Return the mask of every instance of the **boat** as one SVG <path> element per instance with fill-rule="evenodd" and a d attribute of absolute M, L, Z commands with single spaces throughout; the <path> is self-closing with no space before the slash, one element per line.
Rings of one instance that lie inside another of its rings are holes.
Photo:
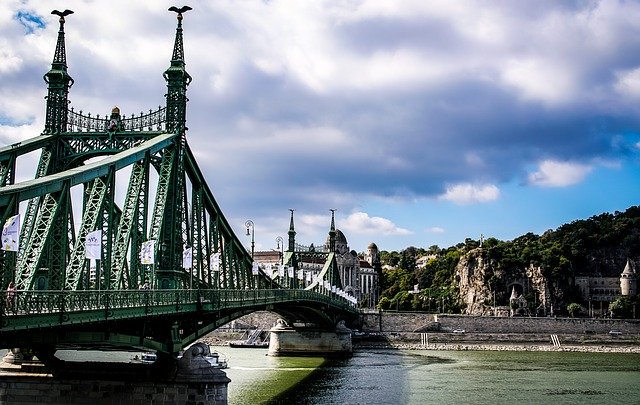
<path fill-rule="evenodd" d="M 230 347 L 237 348 L 268 348 L 269 344 L 269 332 L 267 331 L 264 339 L 260 338 L 262 337 L 264 331 L 261 329 L 255 329 L 248 335 L 247 339 L 243 340 L 230 341 L 228 344 Z"/>
<path fill-rule="evenodd" d="M 228 363 L 226 357 L 215 351 L 212 351 L 209 355 L 205 356 L 205 359 L 210 363 L 212 367 L 219 369 L 224 369 L 228 368 Z"/>
<path fill-rule="evenodd" d="M 154 353 L 147 352 L 143 353 L 137 354 L 130 360 L 130 362 L 135 363 L 150 364 L 154 363 L 157 359 L 157 355 Z"/>

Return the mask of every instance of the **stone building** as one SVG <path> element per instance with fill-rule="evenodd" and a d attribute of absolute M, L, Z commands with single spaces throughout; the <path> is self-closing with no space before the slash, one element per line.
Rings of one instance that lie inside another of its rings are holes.
<path fill-rule="evenodd" d="M 619 277 L 601 277 L 581 276 L 575 277 L 575 283 L 579 290 L 583 299 L 586 301 L 612 302 L 621 296 L 633 296 L 637 295 L 637 275 L 628 259 L 623 271 Z"/>
<path fill-rule="evenodd" d="M 380 295 L 379 282 L 382 271 L 378 247 L 375 243 L 370 243 L 365 254 L 360 255 L 354 250 L 350 250 L 346 237 L 341 230 L 335 228 L 334 219 L 332 215 L 331 229 L 324 244 L 306 246 L 295 242 L 295 229 L 292 211 L 289 232 L 289 245 L 286 251 L 294 251 L 298 253 L 299 262 L 296 263 L 297 268 L 302 271 L 302 278 L 298 279 L 298 274 L 292 276 L 298 280 L 293 283 L 303 288 L 311 283 L 313 279 L 319 275 L 325 263 L 326 253 L 330 253 L 333 242 L 342 290 L 358 300 L 362 307 L 374 308 Z M 259 251 L 254 253 L 254 259 L 262 270 L 269 276 L 279 281 L 287 279 L 289 269 L 284 269 L 285 277 L 278 277 L 278 268 L 287 252 L 274 250 L 272 251 Z"/>

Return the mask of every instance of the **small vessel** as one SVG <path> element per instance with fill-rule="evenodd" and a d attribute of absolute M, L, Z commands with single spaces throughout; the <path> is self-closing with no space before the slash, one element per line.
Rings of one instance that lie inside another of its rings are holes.
<path fill-rule="evenodd" d="M 150 364 L 154 363 L 157 359 L 157 355 L 154 353 L 148 352 L 144 352 L 146 353 L 136 354 L 130 361 L 130 362 L 135 363 Z"/>
<path fill-rule="evenodd" d="M 228 342 L 229 346 L 235 348 L 268 348 L 269 344 L 269 333 L 267 330 L 266 332 L 261 329 L 256 329 L 248 335 L 247 339 L 243 340 L 232 341 Z M 263 338 L 262 338 L 263 333 L 267 335 Z"/>
<path fill-rule="evenodd" d="M 212 366 L 213 367 L 219 369 L 224 369 L 228 368 L 228 363 L 226 357 L 215 351 L 212 351 L 209 355 L 205 356 L 205 358 Z"/>

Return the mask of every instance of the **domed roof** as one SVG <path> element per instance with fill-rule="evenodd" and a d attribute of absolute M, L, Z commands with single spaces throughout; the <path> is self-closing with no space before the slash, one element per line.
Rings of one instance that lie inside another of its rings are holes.
<path fill-rule="evenodd" d="M 338 229 L 336 229 L 336 244 L 342 244 L 346 245 L 348 244 L 345 236 L 342 231 L 341 231 Z M 328 235 L 325 243 L 328 247 L 330 239 L 330 238 Z"/>

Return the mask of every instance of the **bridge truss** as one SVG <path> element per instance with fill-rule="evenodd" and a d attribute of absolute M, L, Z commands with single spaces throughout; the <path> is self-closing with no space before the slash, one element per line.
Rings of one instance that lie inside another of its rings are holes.
<path fill-rule="evenodd" d="M 61 16 L 52 68 L 43 76 L 48 86 L 45 129 L 41 135 L 0 149 L 0 219 L 2 224 L 18 216 L 20 223 L 18 249 L 0 250 L 1 286 L 15 285 L 17 298 L 2 303 L 0 341 L 9 344 L 20 336 L 21 331 L 38 329 L 44 334 L 35 340 L 60 341 L 62 335 L 55 327 L 66 326 L 65 331 L 94 336 L 94 322 L 110 321 L 110 337 L 118 330 L 140 345 L 171 351 L 176 347 L 176 329 L 186 336 L 177 339 L 185 344 L 236 316 L 259 309 L 279 310 L 292 316 L 304 317 L 305 308 L 311 308 L 308 318 L 327 316 L 325 308 L 334 308 L 337 313 L 354 315 L 355 311 L 348 301 L 334 292 L 340 285 L 335 256 L 328 253 L 320 279 L 303 286 L 284 277 L 275 280 L 253 265 L 251 256 L 234 233 L 215 200 L 197 163 L 186 137 L 187 88 L 192 79 L 185 69 L 182 23 L 183 15 L 179 13 L 170 67 L 164 73 L 167 89 L 165 106 L 129 117 L 123 116 L 117 107 L 103 117 L 70 108 L 69 93 L 74 81 L 67 70 L 64 27 L 65 15 Z M 40 155 L 34 179 L 16 182 L 20 162 L 39 151 Z M 297 266 L 297 254 L 292 249 L 286 253 L 286 265 Z M 164 321 L 135 326 L 150 316 Z M 298 312 L 285 308 L 297 302 Z M 149 331 L 155 328 L 164 330 L 155 334 Z M 150 291 L 139 290 L 148 283 Z"/>

